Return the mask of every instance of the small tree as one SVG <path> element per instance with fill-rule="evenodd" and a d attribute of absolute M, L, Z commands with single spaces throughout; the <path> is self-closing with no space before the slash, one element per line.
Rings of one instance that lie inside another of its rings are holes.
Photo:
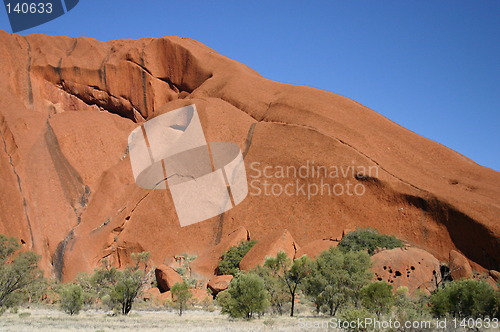
<path fill-rule="evenodd" d="M 62 310 L 71 315 L 79 314 L 80 310 L 82 309 L 83 303 L 83 294 L 82 287 L 78 284 L 68 284 L 63 286 L 60 293 L 60 305 Z"/>
<path fill-rule="evenodd" d="M 240 272 L 239 265 L 242 259 L 248 252 L 256 243 L 255 239 L 248 241 L 242 241 L 238 246 L 233 246 L 227 251 L 223 254 L 222 258 L 219 262 L 217 270 L 218 274 L 223 275 L 235 275 Z"/>
<path fill-rule="evenodd" d="M 133 268 L 127 268 L 123 271 L 118 271 L 118 275 L 116 283 L 111 289 L 109 294 L 110 302 L 110 306 L 115 310 L 119 310 L 123 315 L 127 315 L 131 311 L 133 303 L 138 295 L 140 290 L 144 283 L 144 272 Z"/>
<path fill-rule="evenodd" d="M 222 313 L 226 313 L 235 318 L 241 317 L 242 318 L 251 319 L 255 313 L 259 313 L 264 312 L 269 305 L 268 294 L 265 288 L 263 280 L 255 274 L 250 273 L 248 274 L 241 274 L 232 280 L 228 289 L 218 294 L 217 299 L 222 308 Z"/>
<path fill-rule="evenodd" d="M 344 251 L 357 251 L 366 250 L 370 255 L 374 255 L 376 248 L 395 249 L 393 248 L 403 247 L 403 242 L 395 237 L 390 235 L 379 234 L 377 230 L 373 229 L 358 229 L 344 236 L 339 244 L 339 248 Z"/>
<path fill-rule="evenodd" d="M 258 266 L 253 271 L 262 278 L 264 282 L 265 287 L 269 295 L 270 304 L 274 312 L 280 315 L 284 315 L 284 307 L 286 303 L 290 302 L 290 294 L 286 284 L 282 279 L 276 277 L 270 269 L 266 267 Z"/>
<path fill-rule="evenodd" d="M 6 309 L 14 306 L 25 299 L 27 294 L 34 293 L 30 291 L 33 287 L 38 287 L 43 284 L 43 277 L 42 273 L 38 268 L 39 257 L 32 252 L 18 252 L 21 246 L 15 238 L 10 237 L 0 234 L 0 312 Z"/>
<path fill-rule="evenodd" d="M 330 316 L 334 316 L 338 310 L 345 305 L 351 300 L 356 300 L 359 296 L 360 289 L 368 283 L 373 274 L 369 271 L 370 263 L 370 258 L 368 254 L 362 251 L 348 252 L 345 253 L 334 247 L 328 250 L 323 252 L 316 260 L 313 265 L 313 271 L 305 278 L 304 285 L 304 290 L 306 295 L 310 296 L 318 308 L 324 305 L 328 308 Z"/>
<path fill-rule="evenodd" d="M 442 317 L 448 314 L 458 318 L 482 318 L 488 316 L 492 318 L 496 317 L 499 318 L 498 305 L 498 294 L 495 294 L 495 290 L 490 285 L 483 281 L 477 280 L 461 280 L 447 283 L 444 287 L 439 289 L 432 295 L 430 300 L 432 313 L 436 316 Z"/>
<path fill-rule="evenodd" d="M 382 313 L 388 313 L 391 309 L 394 303 L 394 298 L 392 290 L 392 286 L 382 281 L 377 281 L 367 285 L 361 289 L 361 298 L 363 306 L 370 311 L 375 313 L 379 319 Z"/>
<path fill-rule="evenodd" d="M 188 300 L 192 297 L 192 293 L 189 288 L 189 286 L 185 281 L 181 283 L 179 283 L 179 282 L 173 285 L 171 289 L 172 297 L 176 304 L 179 309 L 179 316 L 182 316 L 183 311 L 185 308 Z"/>
<path fill-rule="evenodd" d="M 148 262 L 150 257 L 151 256 L 149 252 L 142 252 L 138 253 L 132 253 L 131 256 L 132 261 L 134 261 L 136 265 L 135 266 L 136 269 L 139 269 L 141 266 L 141 264 L 144 271 L 145 273 L 146 271 L 148 266 Z"/>
<path fill-rule="evenodd" d="M 291 262 L 285 252 L 280 251 L 275 258 L 268 258 L 263 266 L 267 267 L 271 271 L 271 275 L 280 280 L 285 285 L 290 295 L 291 307 L 290 316 L 294 316 L 294 308 L 295 300 L 299 285 L 303 282 L 303 280 L 311 273 L 311 263 L 307 256 L 304 256 Z"/>

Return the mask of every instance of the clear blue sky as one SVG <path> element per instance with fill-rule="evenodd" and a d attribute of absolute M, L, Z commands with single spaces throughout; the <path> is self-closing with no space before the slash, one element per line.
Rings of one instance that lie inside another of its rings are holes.
<path fill-rule="evenodd" d="M 82 0 L 73 10 L 60 18 L 21 33 L 25 35 L 36 32 L 52 35 L 87 36 L 102 40 L 176 35 L 193 38 L 213 48 L 222 54 L 248 65 L 269 79 L 287 83 L 305 85 L 338 93 L 356 100 L 415 132 L 445 145 L 488 167 L 500 171 L 500 0 L 441 1 L 419 0 L 314 1 L 310 0 L 228 1 L 207 0 L 195 1 L 141 0 Z M 3 5 L 0 9 L 0 29 L 11 32 Z"/>

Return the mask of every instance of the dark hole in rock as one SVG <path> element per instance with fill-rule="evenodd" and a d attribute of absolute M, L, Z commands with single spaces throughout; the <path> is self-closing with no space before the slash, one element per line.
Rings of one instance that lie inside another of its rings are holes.
<path fill-rule="evenodd" d="M 397 277 L 402 275 L 400 271 L 395 271 L 395 276 Z"/>
<path fill-rule="evenodd" d="M 382 278 L 380 277 L 377 278 L 378 281 L 382 281 Z"/>
<path fill-rule="evenodd" d="M 410 267 L 411 270 L 415 270 L 415 267 L 413 266 Z"/>
<path fill-rule="evenodd" d="M 21 242 L 23 245 L 27 243 L 22 239 L 21 238 Z"/>

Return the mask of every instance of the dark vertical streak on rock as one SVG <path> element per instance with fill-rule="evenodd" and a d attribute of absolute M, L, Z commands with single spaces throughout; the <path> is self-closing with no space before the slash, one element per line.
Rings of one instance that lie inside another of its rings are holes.
<path fill-rule="evenodd" d="M 66 56 L 70 56 L 76 47 L 78 42 L 78 38 L 77 40 L 76 37 L 71 47 L 66 54 Z"/>
<path fill-rule="evenodd" d="M 248 132 L 245 144 L 245 148 L 242 154 L 242 155 L 245 160 L 246 155 L 247 155 L 249 150 L 252 143 L 253 136 L 255 128 L 257 124 L 257 122 L 251 125 Z"/>
<path fill-rule="evenodd" d="M 28 207 L 26 198 L 23 192 L 21 179 L 18 173 L 14 164 L 12 156 L 8 152 L 6 140 L 5 141 L 3 126 L 0 126 L 0 135 L 2 138 L 4 150 L 9 159 L 9 163 L 15 176 L 16 176 L 18 188 L 23 202 L 23 208 L 27 223 L 30 234 L 31 244 L 32 248 L 35 248 L 34 236 L 30 219 L 28 213 Z M 5 120 L 1 119 L 0 124 Z"/>
<path fill-rule="evenodd" d="M 147 96 L 147 75 L 145 71 L 141 71 L 142 84 L 143 90 L 143 100 L 144 108 L 142 116 L 147 117 L 148 113 Z M 141 59 L 141 65 L 144 69 L 145 67 L 145 63 L 144 59 L 145 53 L 145 45 L 142 50 Z"/>
<path fill-rule="evenodd" d="M 214 239 L 215 245 L 219 244 L 221 240 L 223 227 L 225 213 L 221 213 L 223 214 L 220 214 L 218 219 L 216 223 L 216 229 L 214 233 L 215 234 L 215 238 Z"/>
<path fill-rule="evenodd" d="M 107 54 L 103 60 L 103 61 L 98 72 L 100 79 L 104 84 L 104 90 L 108 91 L 108 86 L 107 77 L 106 66 L 111 55 L 114 51 L 114 47 L 111 47 L 110 51 Z"/>
<path fill-rule="evenodd" d="M 66 248 L 70 240 L 71 241 L 74 237 L 74 230 L 72 229 L 67 235 L 64 240 L 59 243 L 52 259 L 52 264 L 54 268 L 54 272 L 57 279 L 60 281 L 62 280 L 64 264 L 64 257 Z"/>
<path fill-rule="evenodd" d="M 27 80 L 28 88 L 28 100 L 30 107 L 33 107 L 33 102 L 34 102 L 32 86 L 31 79 L 31 64 L 32 60 L 31 53 L 31 46 L 28 40 L 26 38 L 26 40 L 28 47 L 28 63 L 27 70 L 28 82 Z"/>
<path fill-rule="evenodd" d="M 45 134 L 45 138 L 51 158 L 60 181 L 61 187 L 68 202 L 72 207 L 74 209 L 78 209 L 78 204 L 86 193 L 86 189 L 82 179 L 78 173 L 65 157 L 61 150 L 56 136 L 49 122 L 47 120 L 47 130 Z"/>

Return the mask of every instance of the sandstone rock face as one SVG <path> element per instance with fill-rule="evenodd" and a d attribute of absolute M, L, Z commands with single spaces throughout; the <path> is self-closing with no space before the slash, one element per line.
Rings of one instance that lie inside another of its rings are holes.
<path fill-rule="evenodd" d="M 445 262 L 451 249 L 463 253 L 476 270 L 500 270 L 500 225 L 497 220 L 500 213 L 500 174 L 482 166 L 447 148 L 407 130 L 351 99 L 309 87 L 287 85 L 267 80 L 254 71 L 191 39 L 172 37 L 102 42 L 87 38 L 55 37 L 37 34 L 25 37 L 0 31 L 0 232 L 21 239 L 25 247 L 42 255 L 41 267 L 48 274 L 69 281 L 79 272 L 90 271 L 104 258 L 119 268 L 129 265 L 131 252 L 149 251 L 155 265 L 181 253 L 200 256 L 208 252 L 239 227 L 244 227 L 259 241 L 280 230 L 287 229 L 298 243 L 308 243 L 328 237 L 337 238 L 345 228 L 373 227 L 423 248 Z M 138 125 L 158 115 L 192 103 L 196 104 L 207 141 L 234 142 L 243 152 L 251 193 L 241 204 L 220 216 L 186 227 L 180 227 L 168 190 L 145 190 L 134 184 L 127 147 L 127 137 Z M 314 161 L 315 165 L 345 169 L 354 165 L 374 168 L 378 172 L 347 172 L 345 177 L 324 178 L 328 184 L 364 185 L 364 195 L 274 195 L 256 194 L 265 179 L 280 187 L 291 184 L 318 185 L 320 179 L 310 176 L 276 177 L 266 178 L 260 173 L 265 167 L 290 166 L 298 168 Z M 222 252 L 220 247 L 210 255 L 212 261 Z"/>
<path fill-rule="evenodd" d="M 490 270 L 489 273 L 489 275 L 493 278 L 495 282 L 499 282 L 500 280 L 500 272 L 494 270 Z"/>
<path fill-rule="evenodd" d="M 197 303 L 210 302 L 212 299 L 211 295 L 208 293 L 207 289 L 205 289 L 191 288 L 190 290 L 192 294 L 192 297 L 190 301 L 193 303 Z"/>
<path fill-rule="evenodd" d="M 159 290 L 163 293 L 164 292 L 169 291 L 174 284 L 183 282 L 182 278 L 174 269 L 169 266 L 163 265 L 159 265 L 155 270 L 155 274 Z"/>
<path fill-rule="evenodd" d="M 240 269 L 244 271 L 248 271 L 264 263 L 267 257 L 275 257 L 280 251 L 284 251 L 292 260 L 294 258 L 299 247 L 291 235 L 287 230 L 279 230 L 281 231 L 274 232 L 256 243 L 243 258 L 240 263 Z"/>
<path fill-rule="evenodd" d="M 372 256 L 372 270 L 375 274 L 375 279 L 381 281 L 387 282 L 393 286 L 393 290 L 397 290 L 397 288 L 403 286 L 408 287 L 410 293 L 414 293 L 417 289 L 426 292 L 432 292 L 436 287 L 436 282 L 440 282 L 440 263 L 433 255 L 421 249 L 415 248 L 407 248 L 405 249 L 397 248 L 390 250 L 385 250 Z"/>
<path fill-rule="evenodd" d="M 450 274 L 453 280 L 468 279 L 472 278 L 473 272 L 471 267 L 466 257 L 454 250 L 451 250 L 449 257 L 449 262 Z"/>
<path fill-rule="evenodd" d="M 338 246 L 339 242 L 340 241 L 335 241 L 327 239 L 328 240 L 317 240 L 309 243 L 297 250 L 295 258 L 299 258 L 303 256 L 304 255 L 306 255 L 311 258 L 316 258 L 324 251 L 328 250 L 329 248 Z"/>
<path fill-rule="evenodd" d="M 232 275 L 219 275 L 221 276 L 216 276 L 211 279 L 208 284 L 208 288 L 212 291 L 212 293 L 215 297 L 218 293 L 227 289 L 233 277 Z"/>
<path fill-rule="evenodd" d="M 145 290 L 143 293 L 143 299 L 146 301 L 153 301 L 160 296 L 161 292 L 160 292 L 159 288 L 156 287 Z"/>
<path fill-rule="evenodd" d="M 222 239 L 220 243 L 214 246 L 209 248 L 199 256 L 196 259 L 193 263 L 192 266 L 193 271 L 199 275 L 207 277 L 214 275 L 220 259 L 223 254 L 233 246 L 237 246 L 243 241 L 250 240 L 250 235 L 248 231 L 244 227 L 240 227 L 235 230 Z"/>

